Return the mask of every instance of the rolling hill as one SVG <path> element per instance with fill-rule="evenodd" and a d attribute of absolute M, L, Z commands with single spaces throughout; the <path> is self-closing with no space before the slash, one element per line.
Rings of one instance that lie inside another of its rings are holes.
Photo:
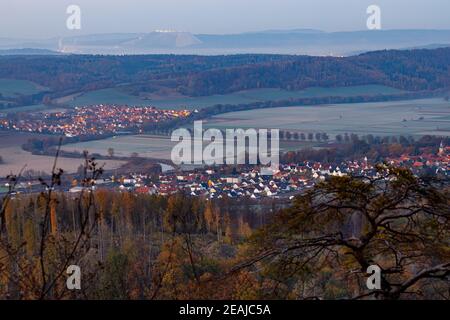
<path fill-rule="evenodd" d="M 234 34 L 192 34 L 188 32 L 183 32 L 163 30 L 145 33 L 126 33 L 82 35 L 78 36 L 44 39 L 0 39 L 0 49 L 38 48 L 68 53 L 87 54 L 191 54 L 208 55 L 256 53 L 263 54 L 289 54 L 347 56 L 359 52 L 365 52 L 386 49 L 395 49 L 424 47 L 439 43 L 450 44 L 450 30 L 390 30 L 338 32 L 324 32 L 319 30 L 303 29 L 296 29 L 292 30 L 272 30 Z"/>
<path fill-rule="evenodd" d="M 14 97 L 14 105 L 21 105 L 47 103 L 67 96 L 84 94 L 103 89 L 118 89 L 121 96 L 132 96 L 147 100 L 157 97 L 204 97 L 230 94 L 243 91 L 265 89 L 269 88 L 293 92 L 315 87 L 326 88 L 364 86 L 371 85 L 384 86 L 410 92 L 419 92 L 448 91 L 450 87 L 450 48 L 410 50 L 387 50 L 372 52 L 350 57 L 323 57 L 280 55 L 246 55 L 214 56 L 172 55 L 140 55 L 118 56 L 78 55 L 35 56 L 0 56 L 0 79 L 27 80 L 49 89 L 44 92 Z"/>

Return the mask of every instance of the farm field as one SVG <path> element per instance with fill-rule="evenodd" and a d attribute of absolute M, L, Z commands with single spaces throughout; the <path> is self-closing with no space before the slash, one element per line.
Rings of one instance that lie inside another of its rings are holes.
<path fill-rule="evenodd" d="M 35 137 L 38 136 L 34 134 L 18 133 L 10 133 L 0 132 L 0 155 L 3 159 L 3 162 L 0 166 L 0 177 L 4 177 L 9 174 L 18 174 L 23 167 L 27 170 L 32 170 L 36 172 L 43 172 L 50 173 L 54 159 L 55 158 L 48 156 L 38 156 L 22 150 L 21 145 L 31 137 Z M 75 172 L 82 163 L 82 159 L 60 158 L 59 157 L 57 167 L 62 169 L 66 172 L 71 173 Z M 121 161 L 111 160 L 99 161 L 101 164 L 105 163 L 105 169 L 114 169 L 119 167 L 125 162 Z"/>
<path fill-rule="evenodd" d="M 418 136 L 428 134 L 446 136 L 450 136 L 450 103 L 440 98 L 415 100 L 372 103 L 341 104 L 331 105 L 273 108 L 235 112 L 218 115 L 209 120 L 203 126 L 218 128 L 276 128 L 287 130 L 303 132 L 325 132 L 332 135 L 345 133 L 370 134 L 383 136 L 390 135 L 411 135 Z"/>
<path fill-rule="evenodd" d="M 30 81 L 22 80 L 4 79 L 0 79 L 0 94 L 4 97 L 14 97 L 20 95 L 29 95 L 36 94 L 43 91 L 47 90 L 47 88 L 34 83 Z"/>
<path fill-rule="evenodd" d="M 170 137 L 165 136 L 145 135 L 131 135 L 129 136 L 122 136 L 101 140 L 70 144 L 62 146 L 62 150 L 69 151 L 80 151 L 87 150 L 91 153 L 97 153 L 103 155 L 108 155 L 108 148 L 113 148 L 116 156 L 128 157 L 133 153 L 137 153 L 139 156 L 148 158 L 170 160 L 171 158 L 171 149 L 178 143 L 170 141 Z M 280 147 L 281 151 L 297 150 L 303 148 L 321 146 L 318 143 L 305 141 L 280 141 Z M 207 145 L 208 143 L 203 144 Z"/>
<path fill-rule="evenodd" d="M 60 98 L 59 101 L 71 107 L 88 105 L 101 104 L 113 104 L 134 105 L 139 106 L 150 105 L 149 101 L 128 94 L 118 89 L 112 88 L 107 89 L 102 89 L 71 96 L 66 98 Z"/>
<path fill-rule="evenodd" d="M 377 85 L 368 85 L 364 86 L 345 87 L 331 88 L 309 88 L 299 91 L 289 91 L 278 89 L 269 88 L 244 91 L 223 95 L 215 95 L 199 97 L 157 97 L 146 99 L 130 95 L 118 88 L 113 88 L 98 90 L 77 95 L 73 95 L 66 98 L 60 98 L 58 102 L 71 106 L 99 104 L 103 103 L 137 105 L 151 105 L 165 109 L 199 109 L 212 106 L 218 104 L 243 104 L 261 101 L 278 100 L 283 100 L 293 98 L 306 98 L 328 96 L 349 96 L 366 95 L 389 94 L 401 93 L 402 91 L 389 87 Z"/>
<path fill-rule="evenodd" d="M 42 104 L 38 104 L 40 105 L 35 105 L 25 106 L 15 107 L 0 109 L 0 113 L 10 113 L 29 112 L 37 112 L 49 110 L 54 110 L 53 108 Z"/>
<path fill-rule="evenodd" d="M 170 137 L 149 135 L 128 135 L 126 136 L 121 136 L 100 140 L 63 145 L 61 149 L 69 152 L 74 151 L 81 151 L 86 150 L 92 153 L 97 153 L 103 155 L 108 155 L 108 149 L 113 147 L 115 156 L 128 157 L 133 153 L 138 153 L 139 156 L 160 159 L 170 159 L 170 155 L 172 148 L 176 143 L 171 141 Z"/>

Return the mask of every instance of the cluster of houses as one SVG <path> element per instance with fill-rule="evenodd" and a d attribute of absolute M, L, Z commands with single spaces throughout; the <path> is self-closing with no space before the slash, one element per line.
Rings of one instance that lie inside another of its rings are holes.
<path fill-rule="evenodd" d="M 104 180 L 98 183 L 115 189 L 143 194 L 161 195 L 165 196 L 181 192 L 193 196 L 211 199 L 230 198 L 248 198 L 252 199 L 269 198 L 291 198 L 295 195 L 314 186 L 317 182 L 324 181 L 329 177 L 336 176 L 356 175 L 372 178 L 379 178 L 380 174 L 372 163 L 365 158 L 360 160 L 346 161 L 336 164 L 326 164 L 318 162 L 308 162 L 280 165 L 279 170 L 271 175 L 261 174 L 259 168 L 253 167 L 244 168 L 232 174 L 225 173 L 219 169 L 204 168 L 187 171 L 171 171 L 158 175 L 134 174 L 118 179 L 113 178 Z M 450 178 L 450 147 L 441 146 L 438 154 L 423 154 L 419 156 L 403 156 L 396 158 L 388 159 L 388 163 L 395 166 L 401 166 L 409 168 L 417 175 L 421 174 L 425 170 L 430 170 L 434 173 Z M 77 193 L 81 188 L 77 187 L 70 190 Z"/>
<path fill-rule="evenodd" d="M 180 172 L 173 171 L 164 173 L 157 176 L 151 176 L 143 174 L 131 174 L 126 177 L 105 179 L 98 182 L 98 187 L 102 186 L 119 190 L 145 194 L 166 196 L 180 192 L 193 196 L 203 197 L 211 199 L 230 198 L 243 198 L 258 199 L 267 197 L 272 198 L 291 198 L 296 194 L 312 187 L 319 181 L 325 180 L 331 176 L 342 176 L 352 174 L 374 176 L 378 175 L 375 169 L 365 161 L 343 162 L 339 165 L 325 165 L 317 162 L 313 163 L 307 162 L 299 164 L 281 165 L 278 171 L 271 175 L 264 175 L 256 168 L 243 169 L 240 173 L 224 174 L 218 169 L 198 169 Z M 69 192 L 80 192 L 83 188 L 77 187 L 72 187 Z"/>
<path fill-rule="evenodd" d="M 429 153 L 425 153 L 418 155 L 414 156 L 408 155 L 403 155 L 397 158 L 393 158 L 387 159 L 389 163 L 396 166 L 400 166 L 410 168 L 415 174 L 419 174 L 427 171 L 432 174 L 450 177 L 450 146 L 445 146 L 442 142 L 439 149 L 438 154 Z"/>
<path fill-rule="evenodd" d="M 187 171 L 170 170 L 159 174 L 137 173 L 118 178 L 113 176 L 95 181 L 95 188 L 104 188 L 126 192 L 132 192 L 140 194 L 159 195 L 166 196 L 180 192 L 197 197 L 203 197 L 208 199 L 235 198 L 248 198 L 252 199 L 271 198 L 291 198 L 295 195 L 312 187 L 318 182 L 323 181 L 330 177 L 352 175 L 379 178 L 380 174 L 373 164 L 365 158 L 360 160 L 346 161 L 336 164 L 326 164 L 318 162 L 306 162 L 294 164 L 283 164 L 279 166 L 279 170 L 270 175 L 265 175 L 256 167 L 242 167 L 238 173 L 236 168 L 231 175 L 222 168 L 198 168 Z M 450 147 L 441 146 L 437 154 L 423 154 L 415 156 L 403 155 L 399 157 L 387 159 L 388 164 L 409 168 L 417 175 L 423 174 L 425 169 L 429 173 L 439 175 L 450 179 Z M 76 184 L 67 189 L 71 193 L 79 193 L 84 189 Z M 28 188 L 31 192 L 39 186 L 38 180 L 34 185 L 29 183 L 22 188 Z"/>
<path fill-rule="evenodd" d="M 77 107 L 72 110 L 66 110 L 61 112 L 49 113 L 34 113 L 23 116 L 19 119 L 10 119 L 0 116 L 0 128 L 11 130 L 52 134 L 61 134 L 70 137 L 74 137 L 86 135 L 100 135 L 110 133 L 117 133 L 126 130 L 140 130 L 144 123 L 158 123 L 181 117 L 188 117 L 191 111 L 185 110 L 162 110 L 151 106 L 139 107 L 116 105 L 101 105 Z"/>

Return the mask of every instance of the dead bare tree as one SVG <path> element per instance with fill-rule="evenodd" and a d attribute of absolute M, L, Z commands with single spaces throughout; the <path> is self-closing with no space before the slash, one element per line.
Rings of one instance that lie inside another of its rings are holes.
<path fill-rule="evenodd" d="M 53 224 L 57 224 L 57 218 L 52 210 L 57 203 L 58 188 L 61 184 L 63 174 L 63 170 L 57 168 L 62 138 L 57 148 L 52 168 L 51 177 L 49 181 L 39 177 L 42 187 L 46 189 L 39 194 L 39 198 L 44 202 L 40 225 L 38 256 L 38 272 L 40 276 L 36 278 L 35 265 L 21 256 L 21 249 L 26 243 L 14 248 L 8 241 L 8 233 L 5 214 L 11 202 L 23 170 L 16 176 L 9 176 L 9 191 L 2 199 L 0 209 L 0 228 L 1 232 L 0 247 L 4 255 L 0 257 L 0 269 L 5 277 L 13 284 L 28 291 L 28 297 L 39 299 L 60 299 L 70 294 L 64 284 L 63 278 L 69 265 L 78 264 L 90 251 L 90 240 L 98 218 L 93 189 L 95 182 L 103 173 L 103 167 L 99 166 L 94 158 L 89 158 L 88 154 L 84 153 L 84 167 L 83 178 L 81 182 L 82 190 L 77 200 L 77 211 L 79 222 L 78 230 L 74 230 L 75 234 L 67 235 L 58 232 Z M 1 268 L 5 265 L 4 260 L 12 263 L 19 272 L 9 272 L 7 268 Z M 22 297 L 19 293 L 17 298 Z"/>

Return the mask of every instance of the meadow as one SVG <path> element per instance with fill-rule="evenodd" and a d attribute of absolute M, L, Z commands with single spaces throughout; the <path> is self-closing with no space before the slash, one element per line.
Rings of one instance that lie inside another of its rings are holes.
<path fill-rule="evenodd" d="M 0 79 L 0 94 L 4 97 L 14 97 L 20 95 L 30 95 L 35 94 L 44 91 L 48 89 L 44 87 L 30 81 L 22 80 L 4 79 Z"/>
<path fill-rule="evenodd" d="M 135 96 L 128 93 L 121 87 L 103 89 L 80 93 L 73 94 L 55 99 L 54 102 L 56 106 L 71 107 L 100 104 L 117 104 L 141 106 L 146 106 L 151 105 L 163 109 L 187 109 L 192 110 L 205 108 L 220 104 L 230 104 L 234 105 L 265 101 L 270 101 L 331 96 L 341 96 L 343 97 L 365 95 L 391 94 L 402 93 L 403 91 L 380 85 L 366 85 L 362 86 L 326 88 L 318 87 L 313 87 L 298 91 L 290 91 L 272 88 L 265 88 L 242 91 L 229 94 L 194 97 L 169 95 L 164 96 L 154 95 L 149 95 L 146 97 Z M 23 95 L 34 94 L 46 89 L 32 82 L 20 80 L 0 79 L 0 93 L 5 97 L 12 97 L 16 95 Z M 55 109 L 55 107 L 48 106 L 41 104 L 34 105 L 4 108 L 3 112 L 13 113 L 22 112 L 36 112 Z"/>
<path fill-rule="evenodd" d="M 194 97 L 154 96 L 150 96 L 146 99 L 128 94 L 119 88 L 113 88 L 97 90 L 60 99 L 60 102 L 73 107 L 81 105 L 103 104 L 112 103 L 110 104 L 146 105 L 150 105 L 165 109 L 200 109 L 213 106 L 219 104 L 245 104 L 255 102 L 275 100 L 284 100 L 298 98 L 305 98 L 329 96 L 341 96 L 345 97 L 350 96 L 367 95 L 390 94 L 401 93 L 401 90 L 379 85 L 367 85 L 363 86 L 326 88 L 317 87 L 309 88 L 299 91 L 290 91 L 272 88 L 258 89 L 237 92 L 230 94 Z"/>
<path fill-rule="evenodd" d="M 331 135 L 347 133 L 370 134 L 382 136 L 395 135 L 408 135 L 419 136 L 427 134 L 446 136 L 450 136 L 450 103 L 441 98 L 387 102 L 344 104 L 274 108 L 234 112 L 215 116 L 206 123 L 204 127 L 225 128 L 277 128 L 283 130 L 303 132 L 325 132 Z"/>
<path fill-rule="evenodd" d="M 83 142 L 71 144 L 63 145 L 62 150 L 70 152 L 87 150 L 91 153 L 97 153 L 103 155 L 108 155 L 108 149 L 113 147 L 115 156 L 126 157 L 130 157 L 132 153 L 136 153 L 140 156 L 149 158 L 162 159 L 170 159 L 171 148 L 177 143 L 170 141 L 170 137 L 165 136 L 145 135 L 127 135 L 125 136 L 119 136 L 102 140 Z"/>
<path fill-rule="evenodd" d="M 28 152 L 23 150 L 21 146 L 30 138 L 43 137 L 43 135 L 31 134 L 33 133 L 0 132 L 0 155 L 4 161 L 0 166 L 0 178 L 3 178 L 10 174 L 18 174 L 23 168 L 24 171 L 31 170 L 38 172 L 50 173 L 53 165 L 54 157 L 48 156 L 33 155 Z M 82 159 L 67 158 L 61 157 L 58 160 L 57 167 L 62 168 L 65 172 L 72 173 L 76 172 L 79 166 L 83 163 Z M 105 169 L 114 169 L 119 167 L 125 163 L 124 161 L 110 160 L 103 160 L 99 163 L 105 164 Z"/>
<path fill-rule="evenodd" d="M 108 155 L 108 149 L 113 147 L 115 156 L 126 157 L 130 157 L 133 153 L 137 153 L 139 156 L 154 159 L 170 160 L 172 148 L 178 143 L 176 142 L 172 142 L 168 136 L 144 135 L 130 135 L 128 136 L 119 136 L 108 139 L 70 144 L 62 146 L 62 150 L 70 152 L 75 151 L 82 152 L 80 151 L 86 150 L 92 153 L 97 153 L 105 156 Z M 321 145 L 320 143 L 304 141 L 280 141 L 280 151 L 297 150 L 308 147 L 316 147 Z M 204 146 L 208 145 L 205 141 Z"/>
<path fill-rule="evenodd" d="M 4 112 L 5 113 L 10 113 L 29 112 L 39 112 L 47 110 L 55 110 L 52 107 L 41 104 L 37 105 L 31 105 L 27 106 L 13 107 L 2 109 L 0 109 L 0 113 Z"/>
<path fill-rule="evenodd" d="M 114 104 L 133 105 L 140 106 L 149 105 L 149 101 L 147 101 L 141 98 L 127 94 L 127 93 L 115 88 L 107 88 L 109 89 L 104 89 L 92 91 L 71 96 L 70 96 L 65 101 L 64 98 L 60 99 L 65 104 L 72 107 L 89 105 L 102 104 Z"/>

